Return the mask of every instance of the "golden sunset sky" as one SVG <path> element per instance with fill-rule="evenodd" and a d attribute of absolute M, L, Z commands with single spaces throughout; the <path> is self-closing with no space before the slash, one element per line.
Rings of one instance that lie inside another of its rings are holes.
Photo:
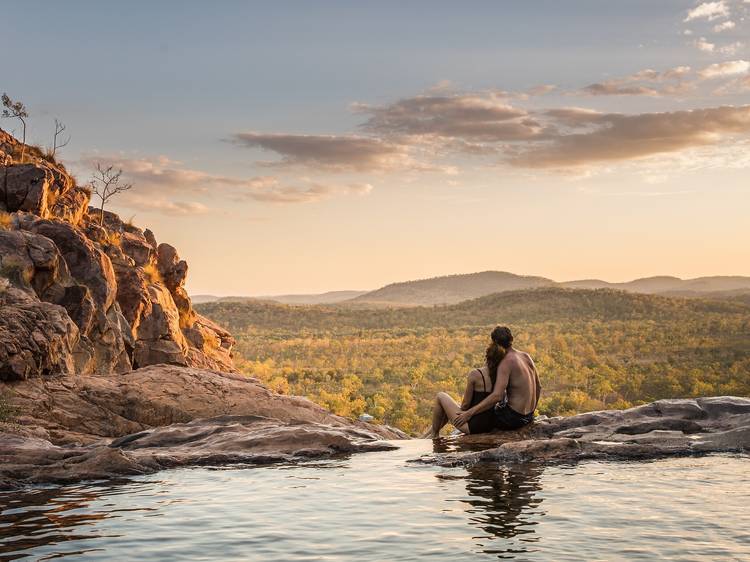
<path fill-rule="evenodd" d="M 223 2 L 210 10 L 205 3 L 27 2 L 5 6 L 0 31 L 10 49 L 4 59 L 0 90 L 25 102 L 31 112 L 30 140 L 48 145 L 55 116 L 66 123 L 73 139 L 61 155 L 83 183 L 97 160 L 116 164 L 136 187 L 116 202 L 114 210 L 177 247 L 190 266 L 189 291 L 222 295 L 250 295 L 374 288 L 390 282 L 491 269 L 546 276 L 559 281 L 595 277 L 616 282 L 660 273 L 688 277 L 750 273 L 750 1 L 573 1 L 495 2 Z M 0 126 L 11 131 L 16 125 L 4 119 Z"/>

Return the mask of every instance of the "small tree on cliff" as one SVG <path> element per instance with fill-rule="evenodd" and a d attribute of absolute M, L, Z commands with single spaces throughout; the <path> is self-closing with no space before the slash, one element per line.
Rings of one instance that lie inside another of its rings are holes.
<path fill-rule="evenodd" d="M 55 119 L 55 131 L 53 137 L 53 141 L 51 151 L 51 155 L 54 160 L 56 150 L 65 146 L 70 142 L 72 136 L 68 135 L 64 142 L 61 138 L 58 143 L 58 137 L 66 130 L 66 126 L 61 122 L 57 119 Z"/>
<path fill-rule="evenodd" d="M 19 101 L 14 101 L 5 93 L 1 97 L 3 106 L 2 117 L 5 118 L 16 118 L 20 120 L 22 124 L 22 142 L 21 163 L 23 163 L 25 154 L 26 142 L 26 120 L 28 117 L 28 113 L 24 104 Z"/>
<path fill-rule="evenodd" d="M 122 172 L 121 168 L 116 171 L 112 165 L 105 167 L 98 162 L 90 184 L 93 193 L 101 199 L 99 223 L 103 225 L 104 208 L 111 197 L 132 188 L 132 184 L 120 183 Z"/>

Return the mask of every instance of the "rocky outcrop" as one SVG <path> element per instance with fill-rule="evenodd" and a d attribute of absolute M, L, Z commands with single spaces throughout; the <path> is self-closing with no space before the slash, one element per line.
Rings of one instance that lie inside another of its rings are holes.
<path fill-rule="evenodd" d="M 506 463 L 534 461 L 543 462 L 568 462 L 591 459 L 630 460 L 730 451 L 750 451 L 750 398 L 724 397 L 661 400 L 626 410 L 611 410 L 587 413 L 565 418 L 542 419 L 521 430 L 451 438 L 445 444 L 445 452 L 424 457 L 418 461 L 448 466 L 492 462 Z"/>
<path fill-rule="evenodd" d="M 34 147 L 27 147 L 25 162 L 18 161 L 22 145 L 0 129 L 0 212 L 4 215 L 0 237 L 0 277 L 38 302 L 60 305 L 79 330 L 66 339 L 65 347 L 73 347 L 74 371 L 80 374 L 127 372 L 133 368 L 166 362 L 175 364 L 233 371 L 231 352 L 234 341 L 226 331 L 196 314 L 184 288 L 188 267 L 171 245 L 158 243 L 153 233 L 123 221 L 115 213 L 89 208 L 90 190 L 78 185 L 62 166 Z M 54 357 L 34 359 L 35 368 L 26 360 L 14 359 L 17 369 L 0 364 L 5 377 L 26 377 L 67 372 L 68 358 L 55 351 L 58 346 L 41 345 L 37 352 L 54 351 Z M 67 321 L 51 308 L 38 305 L 36 315 L 47 315 L 48 322 L 60 322 L 49 334 L 68 333 Z M 10 336 L 1 336 L 0 358 L 8 358 L 30 350 L 12 345 Z M 24 374 L 14 375 L 19 368 Z"/>
<path fill-rule="evenodd" d="M 149 472 L 167 467 L 212 463 L 261 463 L 389 447 L 381 440 L 405 438 L 405 434 L 395 429 L 352 421 L 334 415 L 306 399 L 275 394 L 254 380 L 240 375 L 158 364 L 122 375 L 74 376 L 31 379 L 7 385 L 11 402 L 17 414 L 13 425 L 0 426 L 0 481 L 15 482 L 67 481 Z"/>

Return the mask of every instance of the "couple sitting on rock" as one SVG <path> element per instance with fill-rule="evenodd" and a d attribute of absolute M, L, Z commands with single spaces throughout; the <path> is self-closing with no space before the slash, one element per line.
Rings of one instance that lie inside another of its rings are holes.
<path fill-rule="evenodd" d="M 513 336 L 509 328 L 498 326 L 491 332 L 491 342 L 486 351 L 486 363 L 484 367 L 472 370 L 467 375 L 467 384 L 461 406 L 449 394 L 442 392 L 437 394 L 433 415 L 432 427 L 430 433 L 433 438 L 438 436 L 441 428 L 450 421 L 455 428 L 466 434 L 486 433 L 496 429 L 505 430 L 519 429 L 533 421 L 541 390 L 538 374 L 532 358 L 526 353 L 512 348 Z"/>

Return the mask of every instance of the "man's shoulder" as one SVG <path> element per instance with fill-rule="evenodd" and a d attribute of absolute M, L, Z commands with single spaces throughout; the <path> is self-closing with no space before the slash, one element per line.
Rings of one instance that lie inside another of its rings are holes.
<path fill-rule="evenodd" d="M 507 358 L 511 363 L 520 364 L 525 364 L 534 363 L 529 353 L 520 350 L 514 349 L 512 353 L 508 354 Z"/>

